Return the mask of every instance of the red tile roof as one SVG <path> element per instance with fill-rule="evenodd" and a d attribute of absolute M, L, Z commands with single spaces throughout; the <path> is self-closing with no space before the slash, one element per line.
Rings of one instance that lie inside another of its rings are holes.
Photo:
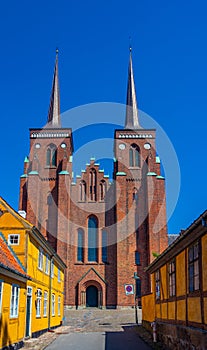
<path fill-rule="evenodd" d="M 18 259 L 15 255 L 15 254 L 12 250 L 7 244 L 2 234 L 0 232 L 0 267 L 10 270 L 10 271 L 22 276 L 29 278 L 28 276 L 21 265 L 21 264 L 18 260 Z"/>

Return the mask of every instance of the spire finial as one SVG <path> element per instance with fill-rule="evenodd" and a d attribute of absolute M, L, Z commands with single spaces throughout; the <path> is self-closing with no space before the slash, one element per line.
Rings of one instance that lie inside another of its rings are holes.
<path fill-rule="evenodd" d="M 57 127 L 55 128 L 61 127 L 60 118 L 60 103 L 59 88 L 58 69 L 58 53 L 59 51 L 57 47 L 56 49 L 56 56 L 54 72 L 53 79 L 52 90 L 51 94 L 50 103 L 48 114 L 48 126 L 51 127 Z"/>
<path fill-rule="evenodd" d="M 132 61 L 132 53 L 131 55 L 132 47 L 130 42 L 130 49 L 129 47 L 130 55 L 129 60 L 128 77 L 127 96 L 126 116 L 125 125 L 125 129 L 140 129 L 141 127 L 139 123 L 138 116 L 138 112 L 136 94 L 134 79 Z"/>
<path fill-rule="evenodd" d="M 129 48 L 130 54 L 132 51 L 132 39 L 130 35 L 129 37 Z"/>

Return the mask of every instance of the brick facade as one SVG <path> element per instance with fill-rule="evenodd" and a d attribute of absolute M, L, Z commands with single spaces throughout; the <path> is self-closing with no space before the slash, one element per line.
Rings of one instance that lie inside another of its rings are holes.
<path fill-rule="evenodd" d="M 55 114 L 59 109 L 57 65 L 58 61 L 56 56 L 56 66 L 50 107 L 47 126 L 43 129 L 30 129 L 30 157 L 25 159 L 24 173 L 21 177 L 20 188 L 19 210 L 24 210 L 27 214 L 27 219 L 35 225 L 48 240 L 67 265 L 67 270 L 65 274 L 65 304 L 69 307 L 83 307 L 90 304 L 89 286 L 94 286 L 93 293 L 99 307 L 125 307 L 134 305 L 134 295 L 125 295 L 125 284 L 134 284 L 136 275 L 141 279 L 141 294 L 150 291 L 150 279 L 145 269 L 153 259 L 153 252 L 158 254 L 167 247 L 166 207 L 165 198 L 165 180 L 160 174 L 160 161 L 156 155 L 155 142 L 155 130 L 146 130 L 141 128 L 138 121 L 134 81 L 133 77 L 131 53 L 130 60 L 127 100 L 134 106 L 132 111 L 127 107 L 126 129 L 114 131 L 114 164 L 113 179 L 112 184 L 93 158 L 74 183 L 72 170 L 73 140 L 72 130 L 60 127 L 60 118 Z M 127 129 L 129 124 L 133 126 L 133 130 Z M 107 240 L 107 248 L 102 248 L 102 242 L 105 246 Z M 95 243 L 97 248 L 89 246 Z"/>

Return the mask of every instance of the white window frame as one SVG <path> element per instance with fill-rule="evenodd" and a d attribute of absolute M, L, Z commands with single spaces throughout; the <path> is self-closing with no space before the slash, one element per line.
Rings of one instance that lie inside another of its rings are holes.
<path fill-rule="evenodd" d="M 61 271 L 59 267 L 58 270 L 58 282 L 61 282 Z"/>
<path fill-rule="evenodd" d="M 16 318 L 18 317 L 19 305 L 19 301 L 20 287 L 18 285 L 14 284 L 13 283 L 11 287 L 11 291 L 10 308 L 10 318 Z"/>
<path fill-rule="evenodd" d="M 44 291 L 44 295 L 43 306 L 43 316 L 46 317 L 47 317 L 48 302 L 48 292 L 46 291 Z"/>
<path fill-rule="evenodd" d="M 40 318 L 41 316 L 41 305 L 42 293 L 41 289 L 37 289 L 36 296 L 36 317 Z"/>
<path fill-rule="evenodd" d="M 49 260 L 50 262 L 49 256 L 47 253 L 45 256 L 45 272 L 48 276 L 49 274 Z"/>
<path fill-rule="evenodd" d="M 8 245 L 19 245 L 20 241 L 20 234 L 9 234 L 8 237 Z M 11 240 L 12 237 L 17 237 L 18 238 L 18 242 L 16 243 L 12 243 Z"/>
<path fill-rule="evenodd" d="M 2 307 L 3 293 L 4 284 L 3 280 L 0 280 L 0 314 L 1 316 Z"/>
<path fill-rule="evenodd" d="M 52 294 L 51 303 L 52 301 L 52 316 L 55 316 L 55 294 Z"/>
<path fill-rule="evenodd" d="M 58 296 L 58 316 L 62 315 L 61 314 L 61 298 L 62 297 Z"/>
<path fill-rule="evenodd" d="M 51 260 L 51 277 L 54 278 L 54 262 L 55 261 Z"/>
<path fill-rule="evenodd" d="M 38 268 L 41 270 L 43 270 L 43 259 L 44 261 L 43 257 L 44 259 L 43 249 L 41 248 L 39 248 L 38 261 Z"/>

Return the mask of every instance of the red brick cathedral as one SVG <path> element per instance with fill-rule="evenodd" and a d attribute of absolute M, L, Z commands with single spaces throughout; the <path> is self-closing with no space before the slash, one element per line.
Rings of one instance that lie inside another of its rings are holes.
<path fill-rule="evenodd" d="M 143 129 L 139 123 L 135 86 L 132 65 L 132 56 L 130 52 L 128 79 L 125 128 L 114 131 L 114 164 L 113 179 L 111 183 L 94 159 L 90 160 L 81 176 L 77 177 L 75 183 L 73 177 L 73 130 L 61 127 L 58 73 L 58 53 L 56 57 L 52 91 L 47 123 L 46 127 L 30 129 L 30 156 L 25 158 L 24 173 L 21 177 L 20 188 L 19 210 L 26 212 L 26 218 L 39 229 L 67 265 L 65 276 L 65 303 L 66 307 L 80 308 L 85 307 L 122 307 L 134 305 L 134 296 L 131 292 L 132 284 L 137 297 L 151 290 L 150 279 L 145 269 L 153 259 L 153 255 L 161 253 L 167 246 L 168 242 L 166 220 L 165 181 L 160 172 L 160 161 L 156 153 L 155 143 L 156 133 L 154 129 Z"/>

